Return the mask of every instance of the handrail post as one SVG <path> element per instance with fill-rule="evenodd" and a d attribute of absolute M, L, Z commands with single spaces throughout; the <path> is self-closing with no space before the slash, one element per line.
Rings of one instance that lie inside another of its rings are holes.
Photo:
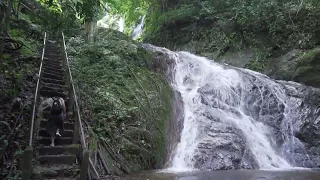
<path fill-rule="evenodd" d="M 88 173 L 89 163 L 89 152 L 87 148 L 83 148 L 82 158 L 81 162 L 80 173 L 80 180 L 87 180 Z"/>
<path fill-rule="evenodd" d="M 75 117 L 74 128 L 73 135 L 73 139 L 72 143 L 74 144 L 78 144 L 79 140 L 79 135 L 80 137 L 79 130 L 79 125 L 80 127 L 79 122 L 77 119 L 80 117 L 78 117 L 78 113 L 74 113 L 76 114 Z"/>
<path fill-rule="evenodd" d="M 32 171 L 32 164 L 33 154 L 33 150 L 32 146 L 29 146 L 24 150 L 22 159 L 21 163 L 22 179 L 23 180 L 30 180 L 30 178 Z"/>
<path fill-rule="evenodd" d="M 68 95 L 69 93 L 68 97 L 69 95 L 68 113 L 70 113 L 71 112 L 73 116 L 74 112 L 74 101 L 75 103 L 74 99 L 74 95 L 72 90 L 72 86 L 70 86 L 69 92 Z"/>

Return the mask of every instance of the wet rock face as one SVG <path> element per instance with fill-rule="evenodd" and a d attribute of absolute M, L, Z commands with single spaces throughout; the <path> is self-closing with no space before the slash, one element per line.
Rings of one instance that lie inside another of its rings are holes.
<path fill-rule="evenodd" d="M 225 103 L 232 106 L 240 102 L 242 102 L 245 115 L 251 117 L 253 121 L 257 121 L 266 125 L 269 130 L 267 135 L 272 146 L 278 154 L 280 154 L 293 166 L 313 168 L 319 167 L 320 153 L 320 113 L 320 90 L 293 82 L 279 81 L 275 81 L 271 79 L 264 79 L 258 76 L 256 77 L 241 70 L 243 82 L 242 88 L 232 90 L 239 95 L 239 102 L 236 97 L 233 101 L 226 101 Z M 195 167 L 200 169 L 207 170 L 236 169 L 240 168 L 249 169 L 259 168 L 254 155 L 248 147 L 247 140 L 242 131 L 238 129 L 236 125 L 226 123 L 217 118 L 213 117 L 212 112 L 203 114 L 203 118 L 211 121 L 211 124 L 201 130 L 210 140 L 200 142 L 198 148 L 199 152 L 194 158 L 196 162 Z M 211 89 L 210 86 L 204 86 L 197 91 L 202 94 L 202 103 L 206 106 L 223 110 L 226 110 L 239 117 L 244 116 L 235 108 L 231 108 L 223 104 L 219 103 L 221 96 Z"/>
<path fill-rule="evenodd" d="M 141 44 L 142 47 L 151 53 L 152 53 L 152 58 L 148 63 L 148 68 L 155 72 L 159 73 L 165 76 L 170 84 L 173 80 L 173 74 L 175 62 L 175 58 L 177 58 L 174 54 L 170 53 L 170 51 L 164 48 L 160 48 L 149 44 Z"/>
<path fill-rule="evenodd" d="M 192 158 L 194 168 L 202 170 L 252 169 L 257 169 L 260 167 L 256 157 L 248 142 L 248 135 L 236 124 L 226 120 L 229 118 L 222 118 L 218 115 L 223 111 L 228 113 L 226 117 L 230 116 L 240 119 L 245 116 L 256 124 L 263 124 L 264 129 L 258 129 L 263 131 L 276 154 L 285 159 L 291 166 L 306 167 L 311 168 L 320 167 L 320 90 L 315 88 L 292 82 L 274 80 L 264 75 L 241 69 L 228 66 L 222 66 L 227 69 L 234 69 L 239 75 L 241 79 L 241 83 L 237 86 L 230 86 L 228 97 L 218 88 L 214 87 L 217 82 L 208 83 L 204 85 L 197 90 L 201 104 L 199 111 L 196 111 L 196 121 L 200 122 L 198 127 L 197 148 Z M 145 48 L 156 53 L 154 60 L 149 64 L 153 69 L 164 74 L 169 82 L 173 83 L 175 70 L 175 57 L 173 53 L 165 49 L 149 46 Z M 173 133 L 169 143 L 168 151 L 173 151 L 180 140 L 178 136 L 183 128 L 183 117 L 178 115 L 183 112 L 183 104 L 180 98 L 175 98 L 176 103 L 181 105 L 175 112 L 176 122 L 173 122 L 175 131 L 171 129 L 169 132 Z M 192 85 L 192 78 L 186 76 L 183 82 Z M 294 60 L 297 56 L 288 54 L 288 59 Z"/>
<path fill-rule="evenodd" d="M 236 108 L 234 108 L 240 101 L 236 94 L 241 93 L 238 89 L 234 89 L 235 93 L 233 97 L 229 97 L 229 99 L 225 99 L 221 93 L 214 88 L 212 84 L 207 84 L 198 89 L 203 107 L 199 108 L 203 110 L 203 112 L 199 113 L 197 121 L 201 121 L 201 124 L 198 128 L 202 135 L 198 138 L 201 139 L 197 147 L 197 152 L 194 157 L 194 167 L 203 170 L 218 170 L 241 169 L 258 169 L 259 165 L 256 161 L 252 152 L 248 146 L 246 138 L 242 132 L 237 126 L 237 125 L 227 120 L 225 116 L 218 115 L 222 111 L 226 111 L 230 113 L 230 116 L 241 117 L 241 112 Z"/>
<path fill-rule="evenodd" d="M 298 96 L 300 95 L 301 99 L 300 100 L 299 107 L 303 113 L 301 117 L 301 121 L 300 125 L 298 129 L 295 133 L 295 137 L 299 139 L 299 140 L 307 145 L 308 145 L 310 154 L 314 154 L 314 149 L 320 147 L 320 111 L 319 107 L 320 103 L 320 94 L 319 90 L 314 88 L 302 86 L 300 86 L 299 88 L 298 86 L 299 92 Z M 318 151 L 317 154 L 319 153 Z"/>
<path fill-rule="evenodd" d="M 253 156 L 252 152 L 248 149 L 246 145 L 245 138 L 240 129 L 236 128 L 236 126 L 232 124 L 223 123 L 219 118 L 214 117 L 209 113 L 205 113 L 199 118 L 203 118 L 211 122 L 205 126 L 201 128 L 203 132 L 204 136 L 208 136 L 198 144 L 198 152 L 194 157 L 195 162 L 194 167 L 201 170 L 218 170 L 241 169 L 255 169 L 259 168 L 259 167 Z"/>
<path fill-rule="evenodd" d="M 293 166 L 305 167 L 312 168 L 319 167 L 320 163 L 319 162 L 320 156 L 319 152 L 314 151 L 320 147 L 320 111 L 319 107 L 320 103 L 320 89 L 314 88 L 293 82 L 281 81 L 276 81 L 278 86 L 261 86 L 261 80 L 250 77 L 246 74 L 243 75 L 250 79 L 254 80 L 252 84 L 247 86 L 250 92 L 249 96 L 245 98 L 249 110 L 248 114 L 256 120 L 262 122 L 270 128 L 270 137 L 269 139 L 275 149 L 286 158 L 287 161 Z M 280 96 L 281 93 L 277 93 L 277 91 L 283 91 L 284 95 Z"/>
<path fill-rule="evenodd" d="M 266 86 L 262 80 L 251 75 L 244 73 L 243 76 L 244 83 L 242 93 L 243 104 L 244 108 L 242 108 L 247 116 L 251 117 L 253 120 L 261 122 L 265 125 L 267 125 L 273 137 L 271 141 L 272 145 L 277 148 L 277 147 L 281 146 L 284 141 L 282 133 L 282 128 L 281 124 L 284 119 L 285 107 L 284 101 L 279 98 L 275 91 L 283 89 L 284 88 L 280 85 L 275 86 L 273 90 L 270 86 Z"/>
<path fill-rule="evenodd" d="M 173 155 L 174 150 L 179 142 L 180 138 L 181 131 L 183 127 L 183 122 L 184 118 L 183 111 L 184 107 L 181 95 L 178 91 L 173 91 L 173 102 L 171 119 L 167 122 L 166 127 L 166 152 L 165 163 L 164 167 L 170 167 L 170 159 L 172 159 L 174 154 Z M 156 47 L 152 45 L 148 44 L 141 44 L 142 47 L 150 53 L 151 59 L 148 63 L 148 68 L 153 71 L 163 75 L 171 85 L 173 82 L 173 77 L 175 57 L 170 53 L 166 53 L 168 50 Z M 161 49 L 161 51 L 158 50 Z"/>
<path fill-rule="evenodd" d="M 167 147 L 166 150 L 166 162 L 165 167 L 169 167 L 170 165 L 170 159 L 172 159 L 174 154 L 173 153 L 175 148 L 180 141 L 180 136 L 183 126 L 184 115 L 183 112 L 184 107 L 181 95 L 178 91 L 174 91 L 173 95 L 173 99 L 172 118 L 171 118 L 166 126 L 166 135 L 167 133 L 166 140 Z"/>
<path fill-rule="evenodd" d="M 259 76 L 255 77 L 248 73 L 241 70 L 243 83 L 241 88 L 232 90 L 240 96 L 232 101 L 226 101 L 222 103 L 221 95 L 217 92 L 211 89 L 209 85 L 200 88 L 197 92 L 201 93 L 202 103 L 207 107 L 228 111 L 238 117 L 243 116 L 237 108 L 229 108 L 241 102 L 243 105 L 241 110 L 254 121 L 263 123 L 268 128 L 267 135 L 272 147 L 276 150 L 277 154 L 281 154 L 293 166 L 305 167 L 312 168 L 319 167 L 320 153 L 320 113 L 320 90 L 315 88 L 309 87 L 293 82 L 280 81 L 276 82 L 271 79 L 263 79 Z M 196 168 L 204 170 L 214 170 L 237 169 L 241 168 L 248 169 L 254 169 L 259 168 L 254 155 L 248 147 L 247 140 L 240 129 L 235 125 L 231 124 L 213 116 L 215 113 L 209 111 L 201 115 L 198 120 L 211 123 L 203 127 L 199 130 L 208 137 L 207 140 L 201 141 L 198 146 L 198 152 L 194 157 Z"/>

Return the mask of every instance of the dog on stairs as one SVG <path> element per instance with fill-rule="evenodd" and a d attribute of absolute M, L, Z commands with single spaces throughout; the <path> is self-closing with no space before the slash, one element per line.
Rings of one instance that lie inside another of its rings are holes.
<path fill-rule="evenodd" d="M 63 98 L 59 97 L 49 97 L 51 98 L 44 99 L 41 103 L 38 109 L 38 115 L 40 119 L 42 119 L 44 114 L 43 115 L 44 111 L 50 107 L 50 109 L 47 123 L 46 128 L 47 133 L 50 135 L 51 139 L 51 145 L 53 148 L 55 137 L 57 136 L 61 137 L 60 131 L 64 130 L 63 124 L 66 118 L 66 108 L 65 103 Z"/>

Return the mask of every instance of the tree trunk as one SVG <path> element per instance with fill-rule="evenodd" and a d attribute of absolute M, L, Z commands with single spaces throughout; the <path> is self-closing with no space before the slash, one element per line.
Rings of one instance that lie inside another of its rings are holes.
<path fill-rule="evenodd" d="M 7 3 L 7 7 L 5 13 L 3 28 L 3 32 L 6 37 L 8 34 L 9 26 L 11 17 L 11 13 L 12 5 L 10 1 L 11 0 L 8 0 Z"/>
<path fill-rule="evenodd" d="M 88 41 L 89 27 L 89 22 L 86 21 L 84 24 L 84 33 L 83 34 L 86 41 Z"/>
<path fill-rule="evenodd" d="M 3 13 L 1 15 L 0 20 L 0 27 L 2 27 L 2 29 L 0 29 L 1 32 L 0 33 L 1 40 L 0 45 L 0 53 L 3 53 L 4 51 L 4 47 L 5 37 L 7 37 L 8 33 L 9 26 L 11 14 L 11 10 L 12 6 L 10 0 L 8 0 L 3 4 L 7 4 L 1 7 L 1 10 L 3 10 Z"/>
<path fill-rule="evenodd" d="M 97 20 L 89 20 L 91 21 L 86 21 L 84 25 L 85 26 L 84 29 L 84 35 L 87 42 L 92 43 L 94 39 L 94 37 L 93 39 L 94 34 L 97 24 Z"/>
<path fill-rule="evenodd" d="M 16 10 L 16 17 L 19 18 L 19 14 L 21 9 L 21 0 L 18 0 L 18 2 Z"/>

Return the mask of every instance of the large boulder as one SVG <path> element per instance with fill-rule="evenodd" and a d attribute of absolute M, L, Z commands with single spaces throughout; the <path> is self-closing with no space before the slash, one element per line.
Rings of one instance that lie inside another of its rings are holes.
<path fill-rule="evenodd" d="M 241 169 L 255 169 L 260 168 L 256 161 L 251 151 L 246 144 L 246 139 L 240 129 L 236 127 L 236 125 L 227 123 L 211 114 L 209 110 L 197 118 L 204 120 L 205 123 L 208 119 L 210 122 L 200 129 L 205 137 L 198 145 L 198 153 L 195 154 L 194 158 L 195 162 L 194 167 L 198 169 L 205 170 L 218 170 Z"/>
<path fill-rule="evenodd" d="M 164 73 L 171 84 L 186 93 L 193 90 L 196 84 L 197 94 L 182 95 L 184 99 L 175 99 L 177 103 L 185 106 L 184 111 L 176 111 L 176 113 L 187 113 L 188 117 L 184 117 L 184 121 L 188 120 L 187 129 L 190 123 L 197 128 L 195 132 L 191 129 L 187 132 L 196 133 L 196 137 L 190 137 L 193 142 L 187 142 L 187 154 L 180 150 L 179 161 L 184 159 L 191 166 L 201 170 L 247 169 L 281 167 L 289 167 L 288 163 L 294 166 L 314 168 L 320 167 L 318 150 L 320 149 L 320 116 L 320 89 L 289 81 L 274 80 L 265 75 L 249 70 L 215 63 L 211 66 L 209 61 L 197 56 L 183 52 L 174 53 L 166 49 L 147 45 L 146 48 L 152 51 L 156 55 L 151 66 L 156 71 Z M 316 55 L 308 56 L 297 51 L 287 54 L 286 59 L 291 66 L 283 64 L 287 72 L 293 71 L 291 68 L 300 64 L 310 57 L 308 63 L 316 59 Z M 171 152 L 178 143 L 182 141 L 183 137 L 178 138 L 176 131 L 169 143 Z M 179 134 L 185 123 L 181 123 L 182 119 L 180 115 L 177 122 L 173 123 Z M 186 105 L 185 98 L 190 100 Z M 279 64 L 273 68 L 280 68 Z M 184 82 L 178 85 L 177 82 Z M 197 79 L 200 74 L 201 78 Z"/>
<path fill-rule="evenodd" d="M 320 48 L 316 48 L 311 50 L 303 50 L 295 49 L 280 57 L 270 60 L 270 65 L 266 68 L 265 73 L 271 77 L 277 79 L 287 80 L 299 82 L 309 86 L 320 87 L 320 77 L 319 73 L 320 67 Z"/>

